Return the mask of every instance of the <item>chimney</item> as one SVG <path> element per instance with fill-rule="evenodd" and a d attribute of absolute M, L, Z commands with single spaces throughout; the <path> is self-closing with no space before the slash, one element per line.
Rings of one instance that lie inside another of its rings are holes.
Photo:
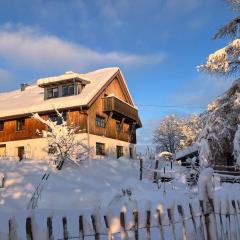
<path fill-rule="evenodd" d="M 30 85 L 26 83 L 23 83 L 19 86 L 21 87 L 21 91 L 25 91 L 25 89 Z"/>

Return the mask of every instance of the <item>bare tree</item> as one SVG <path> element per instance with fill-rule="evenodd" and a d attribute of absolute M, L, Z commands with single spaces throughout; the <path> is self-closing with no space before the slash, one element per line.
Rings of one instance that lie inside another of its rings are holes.
<path fill-rule="evenodd" d="M 196 138 L 198 134 L 201 129 L 200 119 L 197 115 L 193 115 L 189 117 L 185 118 L 181 118 L 176 116 L 177 115 L 169 115 L 171 116 L 166 116 L 160 124 L 159 127 L 156 128 L 154 132 L 154 137 L 153 141 L 156 146 L 158 152 L 159 151 L 165 151 L 169 152 L 174 153 L 178 150 L 191 145 L 196 141 Z"/>
<path fill-rule="evenodd" d="M 45 120 L 37 114 L 33 114 L 33 118 L 34 118 L 46 125 L 47 128 L 48 129 L 38 133 L 47 139 L 49 148 L 49 154 L 51 157 L 51 159 L 55 161 L 58 169 L 60 170 L 66 161 L 74 162 L 75 164 L 79 164 L 80 161 L 88 157 L 90 152 L 90 148 L 85 144 L 83 142 L 76 139 L 76 135 L 79 131 L 79 127 L 76 127 L 72 124 L 68 124 L 61 113 L 57 109 L 56 111 L 58 120 L 50 120 L 52 119 Z"/>

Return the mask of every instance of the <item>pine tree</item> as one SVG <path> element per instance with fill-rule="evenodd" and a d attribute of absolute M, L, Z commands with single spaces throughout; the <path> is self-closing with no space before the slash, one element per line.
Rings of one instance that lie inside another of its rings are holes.
<path fill-rule="evenodd" d="M 203 65 L 197 67 L 198 70 L 203 71 L 210 73 L 215 73 L 225 75 L 238 74 L 240 69 L 240 44 L 239 33 L 240 21 L 240 17 L 236 17 L 224 26 L 218 30 L 218 32 L 214 35 L 213 39 L 223 38 L 226 37 L 231 39 L 231 42 L 226 46 L 209 55 L 207 59 L 207 63 Z M 240 0 L 228 0 L 227 2 L 229 3 L 233 11 L 240 12 Z"/>

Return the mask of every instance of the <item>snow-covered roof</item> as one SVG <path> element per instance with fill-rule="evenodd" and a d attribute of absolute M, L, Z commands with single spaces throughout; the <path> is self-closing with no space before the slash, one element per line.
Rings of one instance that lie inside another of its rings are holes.
<path fill-rule="evenodd" d="M 44 100 L 44 89 L 40 87 L 36 84 L 28 87 L 23 91 L 18 90 L 10 92 L 0 94 L 0 118 L 8 117 L 37 112 L 51 111 L 55 108 L 59 109 L 68 108 L 86 105 L 91 101 L 102 88 L 118 71 L 121 72 L 116 66 L 111 68 L 107 68 L 101 69 L 83 74 L 79 74 L 81 78 L 90 82 L 85 87 L 79 95 L 70 96 Z M 128 91 L 130 98 L 131 98 L 129 91 Z M 123 81 L 125 81 L 123 77 L 122 75 Z M 40 82 L 45 79 L 41 79 Z"/>
<path fill-rule="evenodd" d="M 189 155 L 198 151 L 198 145 L 196 144 L 193 145 L 188 147 L 184 149 L 177 152 L 176 154 L 176 158 L 177 160 L 181 158 Z"/>
<path fill-rule="evenodd" d="M 66 72 L 64 72 L 66 73 L 58 76 L 49 77 L 40 79 L 37 81 L 37 85 L 41 87 L 52 84 L 60 83 L 59 82 L 68 80 L 73 79 L 80 81 L 84 83 L 90 83 L 91 81 L 92 80 L 88 78 L 87 79 L 86 74 L 81 74 L 70 71 Z"/>

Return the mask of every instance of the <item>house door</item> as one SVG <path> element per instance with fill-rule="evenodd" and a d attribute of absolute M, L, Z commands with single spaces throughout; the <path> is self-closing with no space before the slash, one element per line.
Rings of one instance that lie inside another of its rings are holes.
<path fill-rule="evenodd" d="M 18 147 L 18 153 L 19 161 L 21 161 L 24 157 L 24 152 L 25 154 L 24 148 L 25 147 L 22 146 Z"/>
<path fill-rule="evenodd" d="M 117 146 L 116 149 L 117 154 L 117 158 L 119 158 L 123 156 L 123 147 L 121 146 Z"/>
<path fill-rule="evenodd" d="M 2 144 L 1 146 L 0 144 L 0 157 L 6 156 L 6 144 Z"/>

